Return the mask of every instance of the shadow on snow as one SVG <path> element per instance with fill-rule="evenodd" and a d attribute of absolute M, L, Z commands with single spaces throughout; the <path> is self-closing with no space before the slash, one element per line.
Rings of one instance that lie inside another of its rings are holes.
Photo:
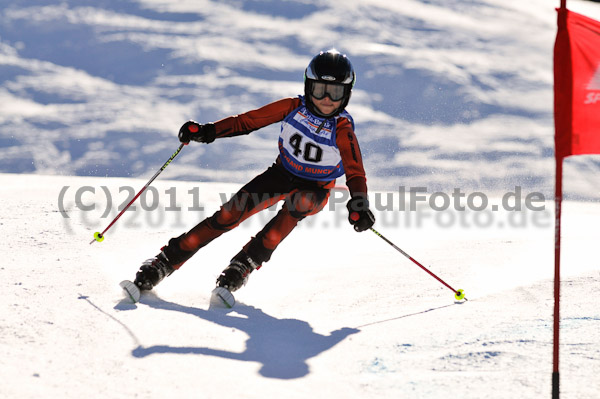
<path fill-rule="evenodd" d="M 165 345 L 158 345 L 147 347 L 140 345 L 132 351 L 134 357 L 141 358 L 156 354 L 170 353 L 175 354 L 190 354 L 212 356 L 235 360 L 262 363 L 259 373 L 266 378 L 291 379 L 306 376 L 309 372 L 308 360 L 330 349 L 350 335 L 361 330 L 346 327 L 333 331 L 328 335 L 322 335 L 314 332 L 309 323 L 295 319 L 279 319 L 265 313 L 260 309 L 237 302 L 233 311 L 244 317 L 235 316 L 212 309 L 207 310 L 185 306 L 169 302 L 156 298 L 149 301 L 142 299 L 142 303 L 156 309 L 175 311 L 192 315 L 221 326 L 232 328 L 245 332 L 249 335 L 245 350 L 241 353 L 205 347 L 180 347 Z"/>

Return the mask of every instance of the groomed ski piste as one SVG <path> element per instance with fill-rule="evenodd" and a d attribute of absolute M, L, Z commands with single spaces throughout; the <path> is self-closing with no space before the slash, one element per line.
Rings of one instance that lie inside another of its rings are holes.
<path fill-rule="evenodd" d="M 103 186 L 121 202 L 126 193 L 120 187 L 142 187 L 144 180 L 0 174 L 2 279 L 0 289 L 2 299 L 0 355 L 2 397 L 13 398 L 59 397 L 64 398 L 252 398 L 275 397 L 298 398 L 441 398 L 449 396 L 464 398 L 549 397 L 551 387 L 553 235 L 552 201 L 542 204 L 546 209 L 533 212 L 494 212 L 491 220 L 474 212 L 434 212 L 426 207 L 416 212 L 376 211 L 378 230 L 449 283 L 464 289 L 470 301 L 457 304 L 452 293 L 372 233 L 355 233 L 345 220 L 345 207 L 339 204 L 306 221 L 283 242 L 271 261 L 250 276 L 248 284 L 237 292 L 234 309 L 210 307 L 210 294 L 217 276 L 236 252 L 273 212 L 269 210 L 214 241 L 135 305 L 123 295 L 118 282 L 133 277 L 140 262 L 154 254 L 169 238 L 193 226 L 201 214 L 194 207 L 201 205 L 207 215 L 218 208 L 221 195 L 233 193 L 237 186 L 229 184 L 160 181 L 155 184 L 162 205 L 151 211 L 127 212 L 101 243 L 88 244 L 92 236 L 117 213 L 103 219 L 107 203 Z M 598 203 L 564 202 L 561 371 L 563 398 L 596 398 L 600 389 L 600 314 L 598 308 L 600 275 L 594 230 L 600 221 Z M 171 204 L 165 190 L 178 194 L 179 212 L 165 210 Z M 196 188 L 202 194 L 199 203 L 186 193 Z M 79 188 L 87 187 L 78 205 L 74 199 Z M 94 203 L 95 210 L 80 209 Z"/>

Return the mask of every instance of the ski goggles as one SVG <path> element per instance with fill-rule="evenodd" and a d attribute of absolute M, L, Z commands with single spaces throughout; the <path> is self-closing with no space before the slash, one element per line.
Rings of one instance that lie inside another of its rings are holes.
<path fill-rule="evenodd" d="M 333 101 L 339 101 L 344 98 L 346 93 L 346 89 L 345 85 L 324 83 L 320 82 L 313 82 L 310 86 L 310 92 L 311 96 L 318 100 L 324 99 L 327 95 Z"/>

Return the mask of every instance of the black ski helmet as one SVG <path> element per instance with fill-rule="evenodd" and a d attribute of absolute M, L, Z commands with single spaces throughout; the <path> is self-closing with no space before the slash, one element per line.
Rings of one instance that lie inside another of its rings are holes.
<path fill-rule="evenodd" d="M 347 105 L 351 96 L 351 92 L 356 80 L 356 76 L 352 65 L 346 55 L 340 53 L 334 49 L 322 51 L 312 59 L 305 71 L 304 77 L 305 85 L 304 89 L 306 105 L 311 112 L 318 116 L 325 117 L 331 117 L 336 115 L 343 111 Z M 344 91 L 340 107 L 330 115 L 322 115 L 316 108 L 312 102 L 311 94 L 313 89 L 313 83 L 318 82 L 329 84 L 343 85 Z"/>

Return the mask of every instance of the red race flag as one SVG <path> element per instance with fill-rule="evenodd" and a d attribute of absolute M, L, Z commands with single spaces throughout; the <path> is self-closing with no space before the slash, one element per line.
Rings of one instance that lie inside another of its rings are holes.
<path fill-rule="evenodd" d="M 556 176 L 555 195 L 555 250 L 553 348 L 552 399 L 559 399 L 560 391 L 559 384 L 560 292 L 560 280 L 562 177 L 563 158 L 571 155 L 600 154 L 600 22 L 570 11 L 566 9 L 566 0 L 561 0 L 561 6 L 558 10 L 558 28 L 554 51 L 554 101 Z"/>
<path fill-rule="evenodd" d="M 600 154 L 600 22 L 570 11 L 562 7 L 558 12 L 558 29 L 554 51 L 555 137 L 555 147 L 557 160 L 570 155 L 593 154 Z"/>

